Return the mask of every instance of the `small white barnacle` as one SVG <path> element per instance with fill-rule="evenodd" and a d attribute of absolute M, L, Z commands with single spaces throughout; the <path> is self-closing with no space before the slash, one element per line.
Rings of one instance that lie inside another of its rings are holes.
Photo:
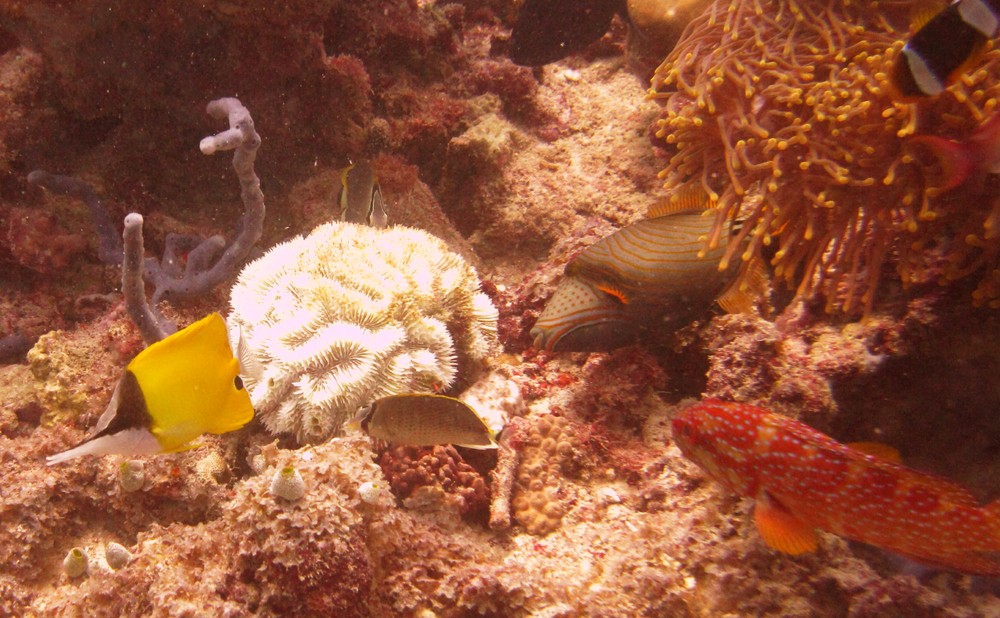
<path fill-rule="evenodd" d="M 145 480 L 144 463 L 139 460 L 124 460 L 119 467 L 119 482 L 123 491 L 128 492 L 134 492 L 140 490 L 144 486 Z"/>
<path fill-rule="evenodd" d="M 128 564 L 132 559 L 132 555 L 127 548 L 116 542 L 109 542 L 105 548 L 105 558 L 108 565 L 112 570 L 119 570 Z"/>
<path fill-rule="evenodd" d="M 384 485 L 376 481 L 367 481 L 358 486 L 358 495 L 361 500 L 367 504 L 372 505 L 384 505 L 388 503 L 387 496 Z"/>
<path fill-rule="evenodd" d="M 77 578 L 87 573 L 89 566 L 89 557 L 86 551 L 82 548 L 78 547 L 73 547 L 67 554 L 63 561 L 63 570 L 70 578 Z"/>
<path fill-rule="evenodd" d="M 296 501 L 300 499 L 304 496 L 306 489 L 305 483 L 302 477 L 298 471 L 294 466 L 288 465 L 276 471 L 270 486 L 270 493 L 275 497 L 290 501 Z"/>

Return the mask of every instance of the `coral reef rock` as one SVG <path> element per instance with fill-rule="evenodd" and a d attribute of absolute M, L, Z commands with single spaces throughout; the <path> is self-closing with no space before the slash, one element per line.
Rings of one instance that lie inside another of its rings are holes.
<path fill-rule="evenodd" d="M 559 471 L 573 461 L 576 446 L 567 419 L 558 416 L 548 415 L 542 417 L 526 431 L 521 463 L 515 482 L 515 495 L 512 503 L 514 517 L 530 534 L 543 536 L 557 529 L 565 512 L 565 507 L 558 498 L 561 475 Z"/>
<path fill-rule="evenodd" d="M 379 397 L 405 392 L 448 388 L 459 379 L 471 381 L 483 360 L 496 350 L 496 310 L 487 296 L 479 291 L 478 274 L 459 256 L 448 251 L 442 241 L 422 231 L 403 227 L 377 229 L 338 222 L 317 227 L 311 234 L 280 244 L 244 269 L 232 291 L 229 324 L 233 341 L 238 341 L 243 372 L 255 409 L 272 433 L 294 433 L 300 441 L 316 441 L 331 437 L 360 406 Z"/>

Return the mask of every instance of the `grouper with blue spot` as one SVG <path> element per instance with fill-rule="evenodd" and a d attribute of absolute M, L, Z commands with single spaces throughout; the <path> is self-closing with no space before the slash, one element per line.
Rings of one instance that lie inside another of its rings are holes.
<path fill-rule="evenodd" d="M 224 320 L 217 312 L 147 347 L 128 364 L 114 391 L 110 402 L 91 435 L 77 446 L 46 458 L 50 465 L 85 455 L 148 455 L 181 451 L 198 446 L 191 442 L 205 433 L 220 434 L 240 429 L 253 418 L 254 411 L 239 374 L 239 365 L 231 349 Z"/>

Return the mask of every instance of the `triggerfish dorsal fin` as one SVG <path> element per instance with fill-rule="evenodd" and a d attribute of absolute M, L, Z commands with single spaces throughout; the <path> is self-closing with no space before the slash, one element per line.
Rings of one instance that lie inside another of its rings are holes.
<path fill-rule="evenodd" d="M 880 460 L 896 464 L 902 464 L 902 458 L 899 451 L 893 447 L 882 443 L 872 442 L 855 442 L 846 444 L 848 447 L 876 458 Z"/>
<path fill-rule="evenodd" d="M 699 210 L 709 210 L 715 207 L 715 200 L 712 200 L 700 184 L 688 184 L 667 196 L 659 199 L 649 206 L 646 215 L 647 220 L 683 212 Z"/>
<path fill-rule="evenodd" d="M 768 546 L 787 554 L 796 555 L 815 551 L 818 545 L 818 537 L 815 529 L 798 518 L 766 492 L 762 492 L 755 500 L 754 509 L 755 523 L 762 538 Z"/>
<path fill-rule="evenodd" d="M 766 300 L 769 282 L 765 265 L 760 258 L 754 257 L 745 265 L 744 269 L 723 292 L 716 301 L 723 310 L 730 314 L 749 313 L 754 313 L 756 307 Z M 764 314 L 768 312 L 765 306 Z"/>

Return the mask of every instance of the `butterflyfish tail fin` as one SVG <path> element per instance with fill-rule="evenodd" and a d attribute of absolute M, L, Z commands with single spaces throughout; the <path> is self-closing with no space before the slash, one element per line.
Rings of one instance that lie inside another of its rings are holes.
<path fill-rule="evenodd" d="M 46 457 L 47 465 L 58 464 L 84 455 L 108 455 L 113 454 L 129 456 L 157 454 L 163 451 L 160 443 L 150 431 L 144 428 L 137 428 L 125 430 L 86 441 L 68 450 Z"/>

